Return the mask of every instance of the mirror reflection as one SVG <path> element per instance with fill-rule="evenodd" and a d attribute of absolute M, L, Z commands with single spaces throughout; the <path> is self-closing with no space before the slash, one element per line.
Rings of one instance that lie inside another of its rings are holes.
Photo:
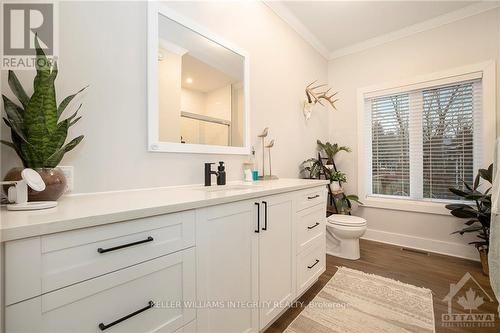
<path fill-rule="evenodd" d="M 245 122 L 244 109 L 244 57 L 182 25 L 160 14 L 159 16 L 158 65 L 157 69 L 158 73 L 159 141 L 177 143 L 243 147 Z"/>

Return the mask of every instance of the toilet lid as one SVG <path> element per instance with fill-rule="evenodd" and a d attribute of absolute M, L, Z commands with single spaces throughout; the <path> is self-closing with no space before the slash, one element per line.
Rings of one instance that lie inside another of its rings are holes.
<path fill-rule="evenodd" d="M 328 223 L 337 225 L 350 226 L 359 226 L 366 225 L 366 220 L 360 217 L 349 215 L 335 214 L 328 217 Z"/>

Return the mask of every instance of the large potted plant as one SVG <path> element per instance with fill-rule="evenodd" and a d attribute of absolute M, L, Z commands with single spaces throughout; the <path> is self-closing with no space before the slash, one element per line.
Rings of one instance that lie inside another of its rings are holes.
<path fill-rule="evenodd" d="M 13 71 L 8 71 L 8 85 L 21 105 L 17 104 L 2 94 L 5 113 L 4 121 L 11 131 L 11 141 L 1 140 L 3 144 L 15 150 L 21 161 L 24 168 L 32 168 L 38 172 L 46 184 L 46 189 L 41 192 L 29 191 L 29 199 L 33 201 L 56 200 L 64 193 L 66 186 L 66 180 L 62 171 L 57 167 L 65 154 L 76 147 L 85 136 L 81 135 L 66 143 L 69 128 L 82 118 L 76 115 L 81 106 L 69 117 L 61 119 L 64 111 L 77 94 L 81 92 L 84 88 L 74 94 L 64 98 L 58 107 L 56 100 L 56 95 L 54 83 L 58 73 L 57 63 L 49 61 L 35 36 L 36 60 L 36 75 L 33 83 L 34 93 L 29 97 Z M 22 167 L 10 170 L 5 177 L 6 180 L 20 180 Z"/>
<path fill-rule="evenodd" d="M 489 274 L 488 259 L 489 240 L 491 216 L 491 185 L 483 191 L 478 190 L 482 179 L 492 185 L 493 163 L 486 169 L 479 169 L 474 181 L 472 185 L 468 184 L 464 181 L 464 189 L 449 188 L 450 191 L 460 197 L 471 203 L 457 203 L 445 205 L 450 210 L 452 215 L 461 218 L 468 219 L 465 223 L 466 226 L 460 230 L 453 232 L 453 234 L 459 233 L 461 235 L 468 233 L 475 233 L 478 239 L 469 243 L 475 246 L 479 252 L 483 271 L 487 275 Z"/>

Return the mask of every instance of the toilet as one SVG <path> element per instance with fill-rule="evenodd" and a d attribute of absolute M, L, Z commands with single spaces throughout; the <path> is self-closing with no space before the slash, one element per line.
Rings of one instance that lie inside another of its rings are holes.
<path fill-rule="evenodd" d="M 334 256 L 347 259 L 355 260 L 360 258 L 359 239 L 365 232 L 367 227 L 367 221 L 360 217 L 349 215 L 334 214 L 327 218 L 327 253 Z"/>

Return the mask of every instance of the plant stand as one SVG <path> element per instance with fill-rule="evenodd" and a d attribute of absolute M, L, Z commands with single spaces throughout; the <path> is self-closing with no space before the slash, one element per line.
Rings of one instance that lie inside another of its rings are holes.
<path fill-rule="evenodd" d="M 345 194 L 341 186 L 341 181 L 339 184 L 341 189 L 338 191 L 332 191 L 329 185 L 327 186 L 328 190 L 327 209 L 327 215 L 337 214 L 342 213 L 339 211 L 339 207 L 337 207 L 336 200 L 346 200 L 349 210 L 347 214 L 351 215 L 350 208 L 351 210 L 351 205 Z M 329 178 L 325 171 L 325 166 L 322 162 L 328 159 L 320 156 L 322 155 L 318 152 L 318 160 L 320 165 L 320 169 L 318 177 L 320 180 L 323 175 L 324 179 L 329 179 Z M 334 161 L 332 161 L 334 172 L 338 171 L 336 165 Z"/>

